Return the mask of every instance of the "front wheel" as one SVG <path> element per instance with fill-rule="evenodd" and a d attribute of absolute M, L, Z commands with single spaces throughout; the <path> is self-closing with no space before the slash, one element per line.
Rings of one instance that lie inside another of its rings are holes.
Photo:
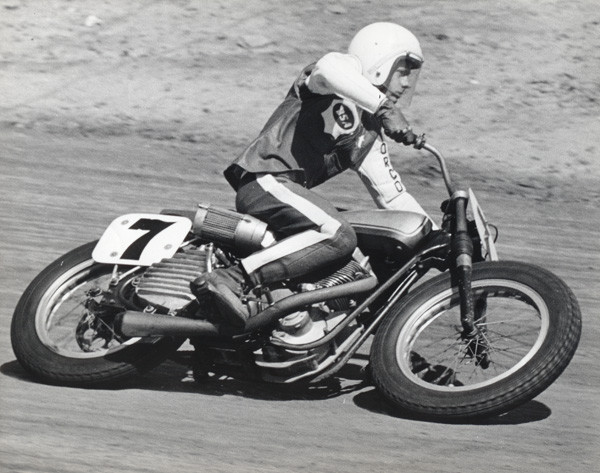
<path fill-rule="evenodd" d="M 473 341 L 465 340 L 460 320 L 460 301 L 457 287 L 453 285 L 449 273 L 442 274 L 425 283 L 394 307 L 379 327 L 372 348 L 372 367 L 374 384 L 390 402 L 403 411 L 422 417 L 444 420 L 457 420 L 503 413 L 535 397 L 550 385 L 564 371 L 574 354 L 581 334 L 581 315 L 575 296 L 562 280 L 553 274 L 536 266 L 515 262 L 484 262 L 473 265 L 472 281 L 476 323 L 486 356 L 483 360 L 473 348 Z"/>
<path fill-rule="evenodd" d="M 11 327 L 11 342 L 17 359 L 24 368 L 38 379 L 49 383 L 85 387 L 101 386 L 123 381 L 138 373 L 154 367 L 180 346 L 182 341 L 166 337 L 151 339 L 126 339 L 118 335 L 112 327 L 112 323 L 121 306 L 138 310 L 134 305 L 134 280 L 144 268 L 106 265 L 94 262 L 91 255 L 96 242 L 91 242 L 73 250 L 52 263 L 36 277 L 25 291 L 14 312 Z"/>

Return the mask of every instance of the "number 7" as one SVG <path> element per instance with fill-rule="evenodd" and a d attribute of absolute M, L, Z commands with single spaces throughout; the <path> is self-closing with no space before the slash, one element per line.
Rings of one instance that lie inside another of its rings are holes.
<path fill-rule="evenodd" d="M 147 244 L 157 235 L 161 232 L 175 223 L 176 222 L 167 222 L 158 219 L 140 218 L 128 228 L 131 230 L 146 230 L 147 232 L 142 235 L 129 246 L 123 253 L 121 257 L 123 259 L 138 260 Z"/>

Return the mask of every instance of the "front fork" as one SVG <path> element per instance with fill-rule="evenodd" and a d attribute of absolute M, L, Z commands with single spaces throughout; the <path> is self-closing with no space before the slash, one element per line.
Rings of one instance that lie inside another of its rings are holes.
<path fill-rule="evenodd" d="M 468 195 L 465 191 L 458 191 L 451 197 L 454 205 L 454 215 L 452 233 L 452 252 L 454 264 L 452 270 L 458 287 L 460 299 L 460 315 L 462 330 L 461 337 L 467 345 L 467 354 L 475 360 L 476 364 L 484 368 L 489 367 L 489 347 L 486 341 L 485 329 L 477 325 L 485 316 L 487 301 L 484 296 L 475 299 L 472 289 L 473 242 L 468 229 L 467 213 Z"/>

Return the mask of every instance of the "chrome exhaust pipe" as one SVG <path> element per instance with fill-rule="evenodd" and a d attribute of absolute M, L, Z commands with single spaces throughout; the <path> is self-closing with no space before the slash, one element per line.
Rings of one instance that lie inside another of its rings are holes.
<path fill-rule="evenodd" d="M 220 335 L 218 326 L 215 325 L 205 320 L 192 319 L 158 314 L 153 314 L 128 310 L 118 315 L 114 325 L 118 333 L 128 337 L 159 336 L 184 336 L 188 337 L 197 336 L 210 336 L 215 337 Z"/>
<path fill-rule="evenodd" d="M 213 337 L 246 333 L 273 323 L 279 319 L 306 306 L 323 301 L 354 295 L 372 290 L 378 283 L 376 276 L 366 278 L 339 285 L 296 294 L 277 301 L 273 304 L 255 316 L 248 319 L 244 327 L 238 328 L 226 327 L 222 330 L 219 326 L 205 320 L 194 319 L 133 311 L 126 311 L 118 315 L 115 321 L 115 328 L 118 333 L 128 337 L 155 336 L 179 336 L 192 337 L 196 336 Z"/>
<path fill-rule="evenodd" d="M 377 277 L 371 276 L 366 278 L 339 285 L 314 290 L 293 295 L 282 299 L 276 302 L 255 316 L 247 320 L 246 324 L 245 331 L 250 331 L 270 324 L 287 315 L 307 306 L 328 300 L 351 296 L 372 290 L 378 283 Z"/>

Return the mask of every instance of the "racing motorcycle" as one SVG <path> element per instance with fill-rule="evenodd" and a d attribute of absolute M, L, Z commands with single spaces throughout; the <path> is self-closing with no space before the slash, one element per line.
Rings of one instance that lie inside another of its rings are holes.
<path fill-rule="evenodd" d="M 441 229 L 433 229 L 430 220 L 420 214 L 388 210 L 347 210 L 344 214 L 356 231 L 359 246 L 348 263 L 323 274 L 257 288 L 241 298 L 251 316 L 242 328 L 222 325 L 209 301 L 199 302 L 190 292 L 190 283 L 202 273 L 236 264 L 240 259 L 277 241 L 264 222 L 218 206 L 202 204 L 192 211 L 165 210 L 158 214 L 127 214 L 115 219 L 99 239 L 68 252 L 44 269 L 27 287 L 15 310 L 11 328 L 12 346 L 18 360 L 31 375 L 44 382 L 81 387 L 104 386 L 122 382 L 163 362 L 189 340 L 196 374 L 227 376 L 271 383 L 317 385 L 335 376 L 365 342 L 371 345 L 366 375 L 392 407 L 408 415 L 438 420 L 455 420 L 501 414 L 537 396 L 561 374 L 574 355 L 581 333 L 581 313 L 574 294 L 560 278 L 543 268 L 522 262 L 499 260 L 495 244 L 498 229 L 488 222 L 472 190 L 459 188 L 452 181 L 443 155 L 421 137 L 415 145 L 436 157 L 450 197 L 442 204 L 443 218 Z"/>

